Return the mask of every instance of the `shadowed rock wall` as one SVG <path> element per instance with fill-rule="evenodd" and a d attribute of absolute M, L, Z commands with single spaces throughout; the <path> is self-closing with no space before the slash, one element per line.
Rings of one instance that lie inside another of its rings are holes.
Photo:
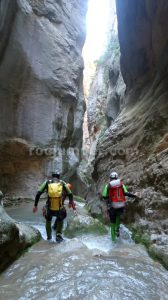
<path fill-rule="evenodd" d="M 167 56 L 168 38 L 167 18 L 168 4 L 166 0 L 156 1 L 158 0 L 146 0 L 140 1 L 126 0 L 128 1 L 116 0 L 117 7 L 118 23 L 119 37 L 121 53 L 121 65 L 122 73 L 128 89 L 135 87 L 135 84 L 140 80 L 145 82 L 153 76 L 163 76 L 163 73 L 166 72 L 168 60 Z"/>
<path fill-rule="evenodd" d="M 3 191 L 15 196 L 32 196 L 36 192 L 37 186 L 44 177 L 49 175 L 54 168 L 59 169 L 67 180 L 75 173 L 80 160 L 82 141 L 82 122 L 85 108 L 83 94 L 83 61 L 81 53 L 85 38 L 85 18 L 87 7 L 87 1 L 76 0 L 72 1 L 42 1 L 26 0 L 10 1 L 2 0 L 0 14 L 0 31 L 2 37 L 0 43 L 0 101 L 1 105 L 0 150 L 0 185 Z"/>

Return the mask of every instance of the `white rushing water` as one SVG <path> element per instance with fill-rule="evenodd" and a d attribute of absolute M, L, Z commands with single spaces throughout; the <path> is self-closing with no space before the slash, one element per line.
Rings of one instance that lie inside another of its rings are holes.
<path fill-rule="evenodd" d="M 84 235 L 71 239 L 66 239 L 60 244 L 53 243 L 49 245 L 46 240 L 42 240 L 31 248 L 21 257 L 16 261 L 4 272 L 0 276 L 0 299 L 24 300 L 35 299 L 48 299 L 95 300 L 99 299 L 103 300 L 110 299 L 118 300 L 137 299 L 148 300 L 168 299 L 168 273 L 159 263 L 152 260 L 148 255 L 143 246 L 134 244 L 131 240 L 129 231 L 122 226 L 122 236 L 115 245 L 111 243 L 110 234 L 102 236 Z M 44 221 L 41 215 L 41 208 L 36 216 L 31 213 L 31 205 L 26 204 L 18 208 L 13 208 L 9 210 L 9 214 L 15 219 L 24 221 L 32 224 L 41 231 L 43 237 L 45 238 Z"/>

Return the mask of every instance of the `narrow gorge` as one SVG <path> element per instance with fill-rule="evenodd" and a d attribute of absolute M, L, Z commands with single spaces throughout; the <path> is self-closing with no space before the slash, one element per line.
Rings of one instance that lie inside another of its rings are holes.
<path fill-rule="evenodd" d="M 129 199 L 123 221 L 133 233 L 136 241 L 145 244 L 150 254 L 168 268 L 168 158 L 168 57 L 167 53 L 168 41 L 168 2 L 164 0 L 143 0 L 139 1 L 129 0 L 116 0 L 116 9 L 118 24 L 118 32 L 111 30 L 105 52 L 95 66 L 96 70 L 91 82 L 86 104 L 84 99 L 83 76 L 84 64 L 82 52 L 86 36 L 86 17 L 88 6 L 88 0 L 0 0 L 0 92 L 1 114 L 0 139 L 0 189 L 4 195 L 0 194 L 0 238 L 0 271 L 4 270 L 22 251 L 40 239 L 39 231 L 14 221 L 6 214 L 5 205 L 33 200 L 39 185 L 44 179 L 49 178 L 53 170 L 59 170 L 64 181 L 72 183 L 74 194 L 85 199 L 86 206 L 91 216 L 107 222 L 105 205 L 100 199 L 100 194 L 113 169 L 117 172 L 130 192 L 140 192 L 140 199 Z M 87 124 L 89 135 L 89 144 L 83 143 L 83 130 L 85 110 L 87 114 Z M 75 252 L 79 250 L 75 241 Z M 112 28 L 113 18 L 109 27 Z"/>
<path fill-rule="evenodd" d="M 168 201 L 168 187 L 167 183 L 168 177 L 168 89 L 168 68 L 167 47 L 168 43 L 167 18 L 168 5 L 167 1 L 123 1 L 116 1 L 118 21 L 118 32 L 121 55 L 120 56 L 120 68 L 117 62 L 119 56 L 115 42 L 111 48 L 111 53 L 103 63 L 97 68 L 97 74 L 91 87 L 88 114 L 89 127 L 91 140 L 95 142 L 91 168 L 92 176 L 94 183 L 88 197 L 89 206 L 93 215 L 102 215 L 102 204 L 95 205 L 96 199 L 95 195 L 101 190 L 104 183 L 108 181 L 109 173 L 114 169 L 119 173 L 123 181 L 131 191 L 138 191 L 142 194 L 140 200 L 128 201 L 128 211 L 125 216 L 125 222 L 132 225 L 132 229 L 136 232 L 137 238 L 145 243 L 153 255 L 161 259 L 166 266 L 168 265 L 168 221 L 167 217 Z M 121 69 L 122 79 L 120 74 Z"/>

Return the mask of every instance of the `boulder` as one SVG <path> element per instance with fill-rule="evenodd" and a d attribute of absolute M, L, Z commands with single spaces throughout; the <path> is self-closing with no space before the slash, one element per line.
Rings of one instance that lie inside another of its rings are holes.
<path fill-rule="evenodd" d="M 5 210 L 3 206 L 0 204 L 0 271 L 2 271 L 23 252 L 23 251 L 36 242 L 41 239 L 41 234 L 35 229 L 34 228 L 17 222 L 8 215 Z"/>

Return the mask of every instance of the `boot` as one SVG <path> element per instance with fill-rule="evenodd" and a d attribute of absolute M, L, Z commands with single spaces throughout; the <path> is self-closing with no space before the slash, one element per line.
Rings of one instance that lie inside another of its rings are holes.
<path fill-rule="evenodd" d="M 62 242 L 63 240 L 61 233 L 58 233 L 56 236 L 56 241 L 58 242 Z"/>
<path fill-rule="evenodd" d="M 59 242 L 63 241 L 62 235 L 63 221 L 59 221 L 57 220 L 56 226 L 57 224 L 56 229 L 56 241 Z"/>

